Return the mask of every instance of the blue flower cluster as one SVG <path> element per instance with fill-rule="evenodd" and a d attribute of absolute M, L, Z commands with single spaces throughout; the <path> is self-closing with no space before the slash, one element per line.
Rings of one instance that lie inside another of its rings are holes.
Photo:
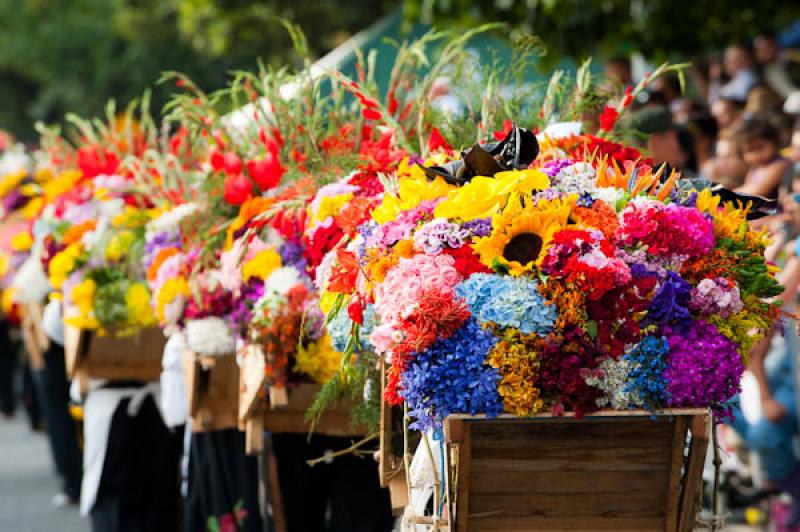
<path fill-rule="evenodd" d="M 349 316 L 346 308 L 342 308 L 329 323 L 327 329 L 332 341 L 332 347 L 337 351 L 344 352 L 352 329 L 353 322 Z M 359 329 L 359 347 L 358 351 L 371 351 L 371 345 L 369 337 L 376 323 L 376 316 L 374 305 L 370 304 L 363 310 L 363 323 Z"/>
<path fill-rule="evenodd" d="M 464 299 L 471 313 L 481 324 L 492 322 L 503 328 L 513 327 L 518 329 L 524 334 L 536 333 L 540 335 L 545 335 L 552 331 L 557 317 L 557 311 L 555 305 L 548 303 L 538 290 L 538 281 L 522 277 L 500 276 L 492 274 L 476 273 L 456 286 L 456 292 L 459 297 Z"/>
<path fill-rule="evenodd" d="M 623 357 L 632 364 L 624 391 L 630 395 L 630 403 L 650 410 L 654 410 L 664 407 L 668 400 L 667 383 L 663 376 L 667 363 L 667 356 L 669 352 L 669 345 L 665 337 L 645 336 L 636 347 Z"/>
<path fill-rule="evenodd" d="M 677 273 L 668 270 L 666 277 L 661 282 L 658 290 L 650 303 L 645 323 L 657 325 L 662 328 L 668 324 L 680 330 L 685 330 L 692 320 L 688 306 L 691 300 L 691 286 Z"/>
<path fill-rule="evenodd" d="M 496 386 L 500 377 L 499 370 L 483 363 L 487 355 L 497 341 L 492 333 L 483 329 L 471 318 L 450 337 L 438 340 L 424 351 L 416 354 L 402 376 L 402 397 L 407 401 L 411 415 L 415 418 L 410 428 L 422 431 L 437 429 L 443 418 L 452 413 L 484 413 L 493 418 L 503 411 L 503 403 Z"/>

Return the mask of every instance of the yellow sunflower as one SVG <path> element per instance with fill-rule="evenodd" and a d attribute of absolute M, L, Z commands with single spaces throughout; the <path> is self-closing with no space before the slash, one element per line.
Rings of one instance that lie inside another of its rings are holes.
<path fill-rule="evenodd" d="M 473 247 L 480 257 L 481 262 L 492 269 L 496 266 L 506 267 L 511 275 L 519 275 L 532 270 L 534 266 L 540 264 L 550 245 L 554 233 L 567 226 L 571 208 L 571 201 L 540 199 L 535 206 L 531 201 L 525 201 L 516 194 L 512 194 L 502 211 L 492 216 L 492 233 L 488 236 L 477 239 Z"/>

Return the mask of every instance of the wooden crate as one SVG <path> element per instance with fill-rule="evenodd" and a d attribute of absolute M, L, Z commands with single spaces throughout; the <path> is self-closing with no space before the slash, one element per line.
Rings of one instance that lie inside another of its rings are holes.
<path fill-rule="evenodd" d="M 238 427 L 239 393 L 239 369 L 235 354 L 220 356 L 200 356 L 187 349 L 184 353 L 183 366 L 193 432 L 205 432 Z"/>
<path fill-rule="evenodd" d="M 94 379 L 155 381 L 159 380 L 162 369 L 163 353 L 166 341 L 162 330 L 156 327 L 147 328 L 130 335 L 118 336 L 113 330 L 103 335 L 90 330 L 80 329 L 64 323 L 64 344 L 67 376 L 71 379 L 77 378 L 81 379 L 90 378 Z M 65 319 L 73 316 L 75 312 L 68 309 L 64 312 Z"/>
<path fill-rule="evenodd" d="M 263 432 L 306 434 L 312 429 L 304 417 L 320 389 L 320 385 L 309 383 L 302 383 L 286 387 L 268 386 L 265 390 L 265 365 L 263 352 L 259 348 L 249 347 L 242 360 L 242 373 L 239 385 L 240 400 L 239 405 L 239 428 L 246 432 L 246 446 L 249 454 L 260 452 L 263 446 Z M 354 404 L 348 401 L 342 401 L 335 407 L 327 409 L 314 429 L 314 434 L 333 436 L 352 437 L 364 436 L 365 432 L 359 428 L 352 427 L 350 415 Z"/>
<path fill-rule="evenodd" d="M 21 316 L 21 329 L 25 350 L 28 356 L 32 369 L 37 370 L 43 369 L 45 364 L 44 359 L 44 353 L 49 347 L 50 341 L 43 329 L 42 322 L 44 307 L 40 302 L 34 303 L 23 303 L 19 305 Z"/>
<path fill-rule="evenodd" d="M 693 531 L 711 418 L 704 409 L 685 409 L 653 415 L 647 412 L 603 411 L 582 418 L 542 416 L 527 419 L 507 415 L 491 420 L 482 416 L 452 415 L 445 420 L 445 436 L 448 447 L 450 514 L 455 516 L 454 531 L 600 530 L 629 531 Z"/>

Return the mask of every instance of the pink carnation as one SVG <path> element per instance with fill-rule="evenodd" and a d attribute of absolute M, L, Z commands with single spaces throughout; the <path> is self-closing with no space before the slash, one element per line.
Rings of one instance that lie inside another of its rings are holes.
<path fill-rule="evenodd" d="M 649 254 L 659 256 L 672 256 L 697 257 L 709 253 L 714 246 L 713 223 L 696 209 L 675 204 L 666 205 L 656 200 L 638 199 L 631 202 L 620 214 L 620 226 L 615 237 L 619 244 L 631 247 L 635 247 L 640 244 L 646 245 Z"/>

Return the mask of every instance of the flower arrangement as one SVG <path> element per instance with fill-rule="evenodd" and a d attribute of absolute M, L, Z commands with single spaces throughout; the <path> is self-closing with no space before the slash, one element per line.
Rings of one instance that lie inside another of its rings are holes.
<path fill-rule="evenodd" d="M 710 407 L 720 411 L 737 391 L 749 348 L 778 315 L 778 309 L 765 300 L 781 292 L 773 271 L 764 261 L 765 235 L 747 227 L 747 205 L 723 204 L 707 190 L 683 196 L 676 190 L 677 175 L 665 176 L 630 148 L 588 135 L 539 141 L 524 129 L 500 132 L 501 141 L 475 145 L 460 159 L 429 159 L 403 173 L 398 170 L 377 207 L 346 244 L 328 253 L 320 268 L 322 299 L 336 299 L 329 312 L 349 315 L 349 340 L 386 358 L 388 369 L 385 398 L 390 404 L 407 403 L 417 429 L 434 430 L 450 412 L 529 415 L 544 411 L 586 413 L 602 408 Z M 328 316 L 333 325 L 344 318 Z"/>

